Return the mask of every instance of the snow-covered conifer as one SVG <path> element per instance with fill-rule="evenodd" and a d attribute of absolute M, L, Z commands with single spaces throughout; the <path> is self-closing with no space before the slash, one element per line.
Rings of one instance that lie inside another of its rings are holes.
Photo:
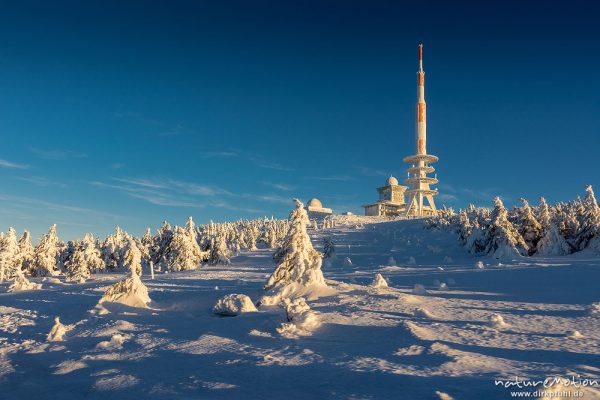
<path fill-rule="evenodd" d="M 523 197 L 519 200 L 522 202 L 523 206 L 519 213 L 519 226 L 518 230 L 528 247 L 528 254 L 530 255 L 534 253 L 538 242 L 542 236 L 542 227 L 534 215 L 533 211 L 528 202 Z"/>
<path fill-rule="evenodd" d="M 34 256 L 34 248 L 31 242 L 31 236 L 29 231 L 25 230 L 18 242 L 18 251 L 16 264 L 16 268 L 20 269 L 23 271 L 28 271 Z"/>
<path fill-rule="evenodd" d="M 190 230 L 179 227 L 175 227 L 172 238 L 167 251 L 167 259 L 168 269 L 172 271 L 191 270 L 197 268 L 201 262 L 206 260 L 209 253 L 201 251 L 201 250 L 196 240 L 195 233 L 193 237 L 191 236 Z"/>
<path fill-rule="evenodd" d="M 29 290 L 37 290 L 42 288 L 42 284 L 37 284 L 28 280 L 24 275 L 22 271 L 17 269 L 15 272 L 12 285 L 9 287 L 8 292 L 15 292 Z"/>
<path fill-rule="evenodd" d="M 277 304 L 282 298 L 295 296 L 310 292 L 310 288 L 326 285 L 321 269 L 322 263 L 322 255 L 314 249 L 307 232 L 307 228 L 310 222 L 306 211 L 302 202 L 294 198 L 296 207 L 289 216 L 290 226 L 288 233 L 281 247 L 274 255 L 274 259 L 278 264 L 275 270 L 265 285 L 268 295 L 262 298 L 261 303 L 267 305 Z"/>
<path fill-rule="evenodd" d="M 123 260 L 123 266 L 131 270 L 136 276 L 141 276 L 142 271 L 142 267 L 141 262 L 142 254 L 133 238 L 129 237 L 126 242 L 127 243 L 125 249 Z"/>
<path fill-rule="evenodd" d="M 491 216 L 491 221 L 485 231 L 485 235 L 487 244 L 485 252 L 497 258 L 510 257 L 527 254 L 528 247 L 520 234 L 508 219 L 508 213 L 501 200 L 497 196 L 494 200 L 495 206 Z"/>
<path fill-rule="evenodd" d="M 600 242 L 600 208 L 597 203 L 592 187 L 593 186 L 588 186 L 586 190 L 587 194 L 582 204 L 583 208 L 579 218 L 580 226 L 576 239 L 576 245 L 579 251 L 587 247 L 590 242 L 594 239 Z"/>
<path fill-rule="evenodd" d="M 4 282 L 4 279 L 9 279 L 14 276 L 16 269 L 18 269 L 18 255 L 19 249 L 16 237 L 16 231 L 11 227 L 6 234 L 0 234 L 0 282 Z"/>
<path fill-rule="evenodd" d="M 329 258 L 334 259 L 336 255 L 336 251 L 335 244 L 332 238 L 328 236 L 327 236 L 323 238 L 324 243 L 323 246 L 323 258 Z"/>
<path fill-rule="evenodd" d="M 43 235 L 38 245 L 35 247 L 33 259 L 31 265 L 31 271 L 33 276 L 41 276 L 54 275 L 58 274 L 57 263 L 59 257 L 63 246 L 56 233 L 56 224 L 54 224 L 47 233 Z"/>
<path fill-rule="evenodd" d="M 211 240 L 210 251 L 208 262 L 211 265 L 227 265 L 231 264 L 230 257 L 231 257 L 231 253 L 227 246 L 225 239 L 223 235 L 219 234 Z"/>
<path fill-rule="evenodd" d="M 89 278 L 91 273 L 102 271 L 104 268 L 104 262 L 97 246 L 96 242 L 91 234 L 86 234 L 83 240 L 75 242 L 74 251 L 72 255 L 66 263 L 67 276 L 67 280 L 83 283 Z"/>

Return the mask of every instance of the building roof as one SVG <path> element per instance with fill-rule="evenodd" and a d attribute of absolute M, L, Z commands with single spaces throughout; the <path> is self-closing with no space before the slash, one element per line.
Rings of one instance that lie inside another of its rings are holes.
<path fill-rule="evenodd" d="M 387 185 L 397 185 L 399 184 L 397 179 L 395 177 L 391 176 L 387 179 Z"/>
<path fill-rule="evenodd" d="M 323 206 L 320 200 L 316 198 L 313 198 L 308 202 L 307 206 L 310 207 L 319 208 L 323 208 Z"/>

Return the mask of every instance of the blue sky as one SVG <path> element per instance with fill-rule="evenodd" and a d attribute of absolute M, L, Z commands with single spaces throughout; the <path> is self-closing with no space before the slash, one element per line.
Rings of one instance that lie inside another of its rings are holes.
<path fill-rule="evenodd" d="M 600 148 L 600 44 L 599 9 L 591 2 L 499 2 L 483 5 L 478 2 L 402 2 L 340 1 L 111 2 L 3 2 L 0 6 L 0 230 L 29 228 L 36 238 L 55 221 L 61 237 L 69 239 L 91 232 L 104 236 L 118 225 L 138 235 L 147 227 L 157 228 L 163 219 L 181 225 L 189 214 L 199 223 L 265 216 L 285 217 L 292 206 L 290 197 L 318 197 L 337 211 L 361 212 L 360 205 L 376 199 L 376 190 L 390 174 L 405 177 L 403 157 L 413 152 L 417 44 L 423 41 L 428 111 L 428 151 L 438 156 L 439 202 L 455 207 L 490 204 L 493 195 L 500 195 L 510 206 L 523 196 L 535 203 L 541 195 L 553 202 L 569 200 L 584 193 L 585 184 L 600 185 L 600 170 L 597 159 Z"/>

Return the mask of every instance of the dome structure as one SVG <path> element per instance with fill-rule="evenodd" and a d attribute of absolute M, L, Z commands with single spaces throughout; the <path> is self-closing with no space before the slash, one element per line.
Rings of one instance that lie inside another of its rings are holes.
<path fill-rule="evenodd" d="M 398 185 L 399 183 L 397 179 L 395 177 L 391 176 L 390 176 L 387 181 L 387 185 Z"/>
<path fill-rule="evenodd" d="M 312 198 L 308 203 L 307 206 L 310 207 L 319 208 L 323 208 L 321 201 L 316 198 Z"/>

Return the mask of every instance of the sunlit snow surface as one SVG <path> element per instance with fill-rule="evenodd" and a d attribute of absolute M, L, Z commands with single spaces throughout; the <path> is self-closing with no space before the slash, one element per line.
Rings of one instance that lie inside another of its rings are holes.
<path fill-rule="evenodd" d="M 146 270 L 142 278 L 152 300 L 149 310 L 106 305 L 109 314 L 91 313 L 104 291 L 123 275 L 94 275 L 94 280 L 80 285 L 44 281 L 42 290 L 6 293 L 9 283 L 0 284 L 0 398 L 13 399 L 129 399 L 436 399 L 438 390 L 456 399 L 510 399 L 510 390 L 494 386 L 494 378 L 544 379 L 549 376 L 600 378 L 600 313 L 593 314 L 591 304 L 600 301 L 600 256 L 586 253 L 560 258 L 527 258 L 501 265 L 489 259 L 469 255 L 459 247 L 454 236 L 447 232 L 423 229 L 423 221 L 366 222 L 311 233 L 316 249 L 322 248 L 322 236 L 332 236 L 336 244 L 337 258 L 323 263 L 325 277 L 338 294 L 307 302 L 319 316 L 320 326 L 306 335 L 281 335 L 277 330 L 286 320 L 285 311 L 277 306 L 233 317 L 220 317 L 212 314 L 214 304 L 227 293 L 240 293 L 259 300 L 263 285 L 274 268 L 269 249 L 236 256 L 231 266 L 205 267 L 194 272 L 159 274 L 151 281 Z M 57 315 L 68 329 L 62 341 L 49 343 L 46 339 Z M 371 288 L 376 273 L 382 273 L 390 288 Z M 413 294 L 414 284 L 423 284 L 426 295 Z M 494 322 L 499 314 L 505 324 Z M 485 268 L 475 267 L 480 259 Z M 591 392 L 583 398 L 594 398 Z"/>

